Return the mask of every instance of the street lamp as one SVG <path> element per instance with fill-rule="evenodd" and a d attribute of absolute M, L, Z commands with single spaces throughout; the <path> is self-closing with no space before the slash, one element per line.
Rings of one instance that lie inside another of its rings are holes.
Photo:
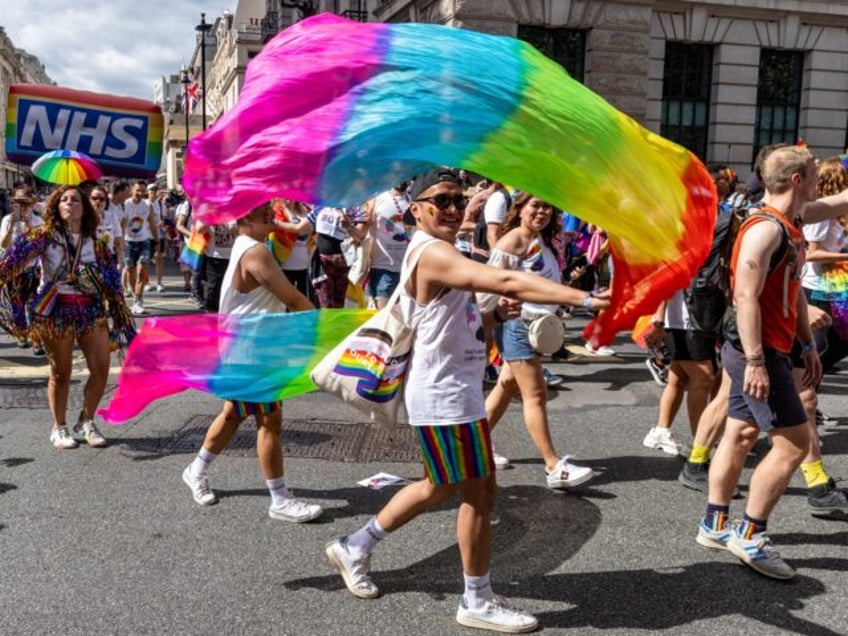
<path fill-rule="evenodd" d="M 205 13 L 201 13 L 201 22 L 194 28 L 200 33 L 201 45 L 201 72 L 202 92 L 201 96 L 202 116 L 202 130 L 206 131 L 206 56 L 205 52 L 206 46 L 206 33 L 212 28 L 211 24 L 206 23 L 205 18 Z"/>
<path fill-rule="evenodd" d="M 185 114 L 185 139 L 184 162 L 189 142 L 189 107 L 188 109 L 189 101 L 189 86 L 191 82 L 188 71 L 184 66 L 181 70 L 181 77 L 180 82 L 183 86 L 183 102 L 182 106 Z"/>

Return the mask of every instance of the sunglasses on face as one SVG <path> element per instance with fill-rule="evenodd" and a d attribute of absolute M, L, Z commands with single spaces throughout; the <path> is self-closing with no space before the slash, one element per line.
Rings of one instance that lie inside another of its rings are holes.
<path fill-rule="evenodd" d="M 452 195 L 444 193 L 440 193 L 431 197 L 423 197 L 414 200 L 417 202 L 429 202 L 441 211 L 447 211 L 452 204 L 457 210 L 464 210 L 466 207 L 468 202 L 468 198 L 461 194 L 456 194 Z"/>

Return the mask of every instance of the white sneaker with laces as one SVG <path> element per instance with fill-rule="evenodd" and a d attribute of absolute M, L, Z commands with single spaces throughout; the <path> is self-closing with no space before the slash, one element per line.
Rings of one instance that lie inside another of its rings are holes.
<path fill-rule="evenodd" d="M 551 471 L 546 473 L 547 486 L 553 489 L 557 489 L 575 487 L 588 481 L 593 477 L 594 473 L 592 468 L 577 466 L 569 462 L 571 456 L 564 456 Z"/>
<path fill-rule="evenodd" d="M 369 577 L 370 555 L 358 558 L 354 558 L 347 550 L 347 537 L 341 537 L 328 543 L 325 548 L 325 553 L 329 561 L 342 577 L 348 590 L 354 595 L 360 598 L 367 599 L 376 598 L 380 593 L 379 589 Z"/>
<path fill-rule="evenodd" d="M 146 311 L 143 305 L 142 301 L 138 300 L 131 306 L 131 313 L 134 315 L 143 315 Z"/>
<path fill-rule="evenodd" d="M 538 627 L 538 621 L 532 614 L 513 606 L 503 597 L 495 596 L 478 609 L 473 609 L 468 606 L 464 596 L 461 596 L 456 616 L 457 622 L 463 626 L 483 629 L 505 633 L 523 633 L 533 631 Z"/>
<path fill-rule="evenodd" d="M 644 438 L 643 443 L 643 447 L 659 450 L 667 454 L 677 456 L 683 454 L 685 449 L 684 445 L 675 439 L 672 435 L 670 429 L 659 427 L 653 427 Z"/>
<path fill-rule="evenodd" d="M 493 459 L 496 469 L 504 469 L 509 468 L 510 464 L 509 458 L 499 454 L 493 449 Z"/>
<path fill-rule="evenodd" d="M 779 580 L 786 580 L 795 577 L 795 570 L 784 561 L 772 543 L 766 532 L 754 534 L 749 541 L 744 539 L 739 535 L 737 526 L 730 535 L 726 544 L 729 551 L 750 567 L 762 575 Z"/>
<path fill-rule="evenodd" d="M 269 516 L 274 519 L 287 521 L 295 523 L 304 523 L 315 519 L 323 513 L 323 509 L 318 504 L 310 504 L 300 499 L 294 498 L 288 498 L 278 504 L 272 504 L 269 509 Z"/>
<path fill-rule="evenodd" d="M 161 293 L 165 292 L 165 287 L 160 283 L 161 284 L 157 284 L 155 290 L 157 291 L 155 292 Z"/>
<path fill-rule="evenodd" d="M 78 444 L 71 436 L 68 431 L 67 426 L 63 425 L 64 426 L 54 426 L 50 435 L 50 441 L 54 446 L 56 448 L 61 450 L 77 448 Z"/>
<path fill-rule="evenodd" d="M 585 345 L 585 349 L 590 353 L 595 355 L 607 357 L 616 355 L 616 351 L 612 348 L 607 346 L 602 346 L 595 349 L 588 341 Z"/>
<path fill-rule="evenodd" d="M 73 428 L 73 432 L 78 435 L 82 435 L 87 443 L 91 446 L 98 448 L 107 446 L 107 441 L 95 426 L 93 419 L 88 419 L 77 423 Z"/>
<path fill-rule="evenodd" d="M 194 477 L 191 471 L 191 467 L 187 466 L 182 475 L 183 480 L 189 487 L 192 491 L 193 499 L 200 505 L 207 506 L 212 505 L 218 502 L 218 498 L 208 485 L 208 477 L 204 475 L 198 478 Z"/>

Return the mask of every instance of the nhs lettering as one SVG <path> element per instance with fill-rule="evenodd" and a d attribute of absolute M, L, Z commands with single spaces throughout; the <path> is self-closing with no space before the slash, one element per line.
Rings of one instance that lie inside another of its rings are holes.
<path fill-rule="evenodd" d="M 10 87 L 6 123 L 7 136 L 6 153 L 10 160 L 27 166 L 45 152 L 56 149 L 74 150 L 87 154 L 99 164 L 106 175 L 134 177 L 154 177 L 160 166 L 162 151 L 163 123 L 161 111 L 156 104 L 139 99 L 115 97 L 88 92 L 41 85 L 14 85 Z"/>

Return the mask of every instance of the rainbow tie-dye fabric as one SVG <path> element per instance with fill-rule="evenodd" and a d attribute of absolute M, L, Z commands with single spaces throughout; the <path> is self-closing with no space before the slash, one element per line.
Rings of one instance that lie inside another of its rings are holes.
<path fill-rule="evenodd" d="M 196 204 L 196 216 L 209 224 L 231 221 L 276 196 L 337 207 L 358 205 L 375 194 L 438 164 L 462 167 L 529 192 L 607 231 L 614 261 L 612 304 L 586 331 L 597 341 L 606 342 L 686 284 L 708 255 L 716 208 L 716 193 L 708 171 L 691 152 L 647 130 L 573 79 L 558 65 L 524 41 L 430 24 L 357 23 L 328 14 L 301 21 L 275 36 L 249 64 L 241 97 L 209 130 L 191 140 L 183 185 Z"/>
<path fill-rule="evenodd" d="M 250 402 L 271 402 L 296 396 L 317 389 L 308 377 L 311 369 L 342 340 L 373 315 L 373 311 L 353 309 L 336 309 L 280 314 L 229 315 L 208 314 L 147 318 L 130 346 L 118 379 L 118 387 L 109 404 L 98 412 L 107 423 L 120 423 L 137 416 L 152 401 L 190 389 L 196 389 L 211 393 L 221 398 Z"/>

